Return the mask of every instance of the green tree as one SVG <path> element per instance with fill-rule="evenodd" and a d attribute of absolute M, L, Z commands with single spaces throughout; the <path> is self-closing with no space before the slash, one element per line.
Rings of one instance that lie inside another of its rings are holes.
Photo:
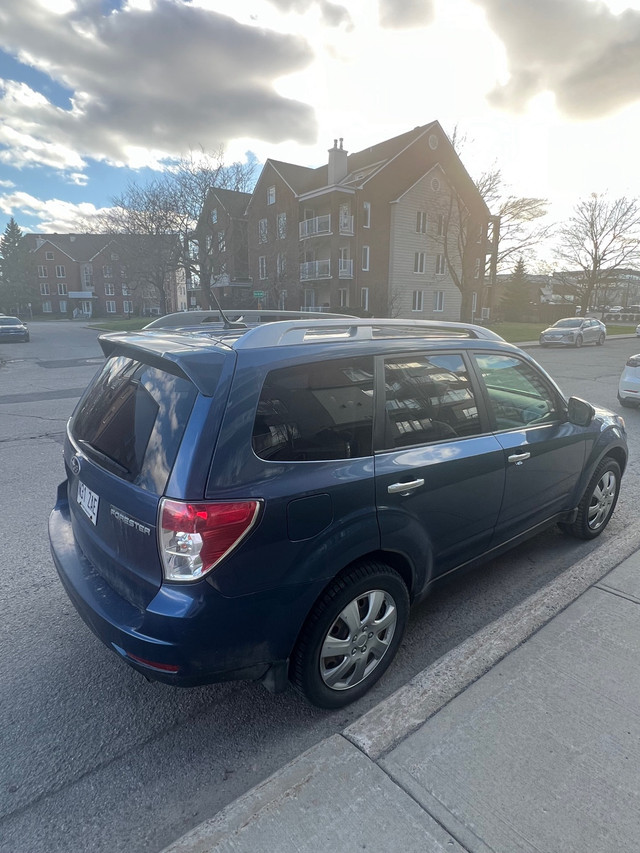
<path fill-rule="evenodd" d="M 505 290 L 500 303 L 500 309 L 505 321 L 525 321 L 528 314 L 530 298 L 528 280 L 524 260 L 520 257 L 510 277 L 505 286 Z"/>
<path fill-rule="evenodd" d="M 31 296 L 28 288 L 28 273 L 29 255 L 22 232 L 13 216 L 6 227 L 0 242 L 0 309 L 6 313 L 19 313 L 25 310 L 31 300 Z"/>

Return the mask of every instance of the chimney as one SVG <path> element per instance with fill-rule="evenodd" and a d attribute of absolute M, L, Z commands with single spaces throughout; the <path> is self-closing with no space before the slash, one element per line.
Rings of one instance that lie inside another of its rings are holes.
<path fill-rule="evenodd" d="M 343 149 L 343 138 L 339 138 L 339 148 L 338 145 L 338 140 L 334 138 L 334 143 L 333 148 L 329 149 L 328 168 L 328 186 L 334 185 L 340 182 L 347 174 L 347 151 Z"/>

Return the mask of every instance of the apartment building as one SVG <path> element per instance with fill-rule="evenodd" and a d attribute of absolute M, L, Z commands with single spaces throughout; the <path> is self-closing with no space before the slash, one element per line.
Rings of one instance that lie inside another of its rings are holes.
<path fill-rule="evenodd" d="M 176 238 L 164 235 L 157 237 L 120 237 L 101 234 L 26 234 L 25 238 L 31 257 L 29 271 L 31 278 L 29 292 L 33 294 L 32 313 L 74 318 L 111 315 L 126 316 L 132 315 L 151 316 L 169 311 L 187 310 L 186 284 L 184 272 L 171 258 L 176 254 Z"/>
<path fill-rule="evenodd" d="M 334 141 L 325 166 L 310 168 L 270 159 L 265 163 L 247 208 L 249 268 L 257 301 L 262 307 L 340 311 L 407 318 L 459 320 L 462 314 L 461 281 L 468 292 L 468 314 L 478 319 L 489 314 L 489 292 L 485 287 L 485 266 L 490 247 L 491 216 L 487 207 L 438 122 L 432 122 L 353 154 L 347 152 L 342 139 Z"/>

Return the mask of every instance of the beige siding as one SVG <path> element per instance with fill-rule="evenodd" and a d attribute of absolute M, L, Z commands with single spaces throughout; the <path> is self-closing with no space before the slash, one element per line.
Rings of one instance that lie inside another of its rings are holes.
<path fill-rule="evenodd" d="M 392 204 L 390 240 L 389 287 L 392 314 L 400 318 L 459 320 L 461 299 L 459 292 L 447 270 L 444 275 L 436 275 L 436 256 L 443 253 L 443 240 L 437 236 L 437 216 L 448 209 L 448 199 L 445 180 L 439 169 L 433 169 L 425 175 L 396 202 Z M 425 252 L 425 271 L 421 273 L 414 272 L 415 252 Z M 417 290 L 424 291 L 422 311 L 412 311 L 413 292 Z M 433 313 L 435 291 L 444 291 L 444 311 Z M 417 215 L 420 210 L 427 213 L 426 233 L 417 233 Z M 435 177 L 440 181 L 440 189 L 435 191 L 431 185 Z"/>

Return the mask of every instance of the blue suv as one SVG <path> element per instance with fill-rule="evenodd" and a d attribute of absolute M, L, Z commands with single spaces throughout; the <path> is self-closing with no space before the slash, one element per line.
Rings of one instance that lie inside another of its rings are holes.
<path fill-rule="evenodd" d="M 80 400 L 67 426 L 64 456 L 66 472 L 49 525 L 52 554 L 61 579 L 74 605 L 95 634 L 125 661 L 151 679 L 186 686 L 240 678 L 261 680 L 274 691 L 291 681 L 314 705 L 336 709 L 362 696 L 388 668 L 402 639 L 410 604 L 424 598 L 435 583 L 458 569 L 493 557 L 553 523 L 584 539 L 600 535 L 614 510 L 628 456 L 624 420 L 563 393 L 530 356 L 484 328 L 473 325 L 332 317 L 279 321 L 248 327 L 240 323 L 178 330 L 158 328 L 100 337 L 106 361 Z"/>

